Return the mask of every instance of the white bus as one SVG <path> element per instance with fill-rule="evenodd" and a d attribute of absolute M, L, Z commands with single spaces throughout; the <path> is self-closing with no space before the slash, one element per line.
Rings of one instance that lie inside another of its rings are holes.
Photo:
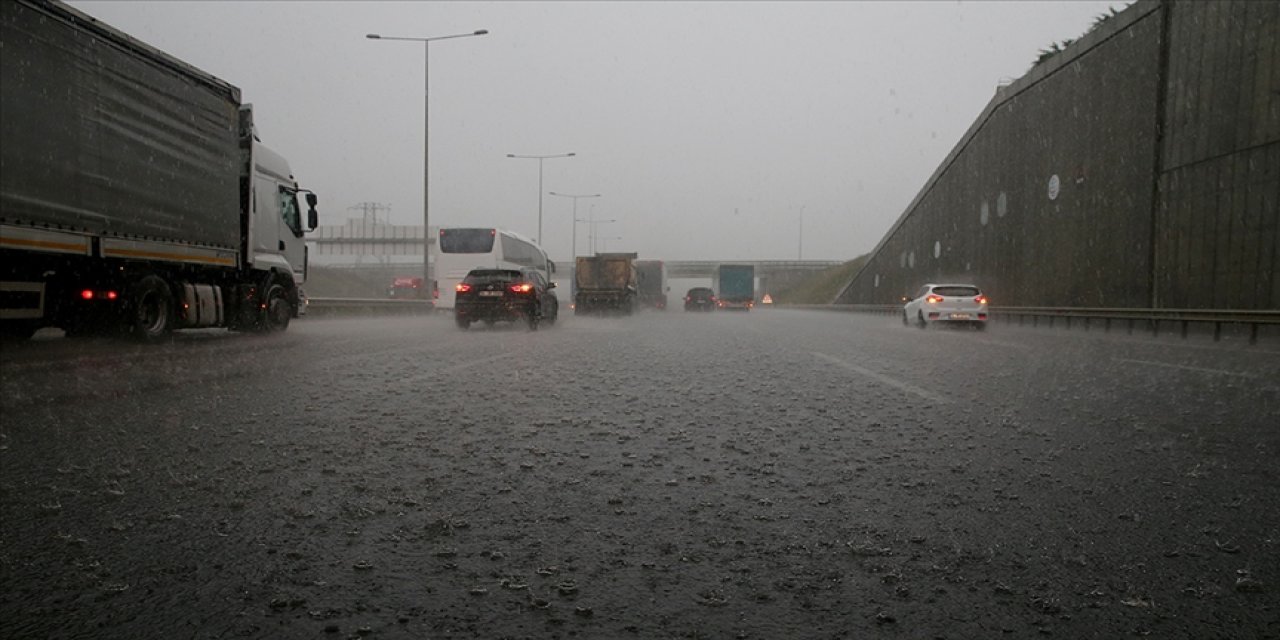
<path fill-rule="evenodd" d="M 437 308 L 453 309 L 455 299 L 455 287 L 473 268 L 533 268 L 541 271 L 547 281 L 551 281 L 555 268 L 545 251 L 532 240 L 511 231 L 492 228 L 473 228 L 443 227 L 439 229 L 435 268 L 439 296 L 436 302 Z"/>

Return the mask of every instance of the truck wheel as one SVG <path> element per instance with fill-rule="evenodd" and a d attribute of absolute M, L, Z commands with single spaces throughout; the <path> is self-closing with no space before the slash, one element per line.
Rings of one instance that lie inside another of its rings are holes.
<path fill-rule="evenodd" d="M 131 285 L 128 299 L 131 305 L 127 313 L 125 321 L 126 329 L 133 338 L 145 341 L 153 340 L 164 337 L 173 330 L 174 308 L 172 293 L 166 282 L 158 276 L 149 275 L 142 278 Z"/>
<path fill-rule="evenodd" d="M 0 324 L 0 337 L 21 340 L 25 340 L 31 338 L 39 327 L 35 323 L 19 321 L 8 321 Z"/>
<path fill-rule="evenodd" d="M 260 322 L 260 330 L 266 333 L 277 332 L 286 330 L 293 315 L 293 308 L 289 301 L 285 287 L 279 284 L 274 283 L 269 286 L 264 299 L 264 306 Z"/>

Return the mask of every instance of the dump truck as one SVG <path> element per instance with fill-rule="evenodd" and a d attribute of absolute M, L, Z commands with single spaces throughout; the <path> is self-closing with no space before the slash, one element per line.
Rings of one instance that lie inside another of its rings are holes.
<path fill-rule="evenodd" d="M 619 313 L 628 315 L 634 312 L 637 301 L 637 276 L 633 261 L 637 257 L 637 253 L 598 253 L 593 256 L 580 256 L 576 258 L 575 278 L 576 288 L 574 299 L 575 315 L 599 313 Z"/>
<path fill-rule="evenodd" d="M 241 102 L 241 90 L 62 3 L 45 0 L 7 0 L 0 4 L 0 200 L 0 330 L 11 336 L 28 336 L 45 325 L 62 328 L 69 336 L 123 332 L 144 340 L 162 337 L 174 329 L 205 326 L 257 331 L 282 331 L 298 313 L 307 266 L 304 233 L 317 227 L 316 194 L 299 187 L 285 158 L 262 145 L 254 127 L 252 106 Z M 305 194 L 308 212 L 299 208 L 299 194 Z"/>
<path fill-rule="evenodd" d="M 668 289 L 665 262 L 656 260 L 637 260 L 634 264 L 637 276 L 637 302 L 643 308 L 666 310 Z"/>
<path fill-rule="evenodd" d="M 731 310 L 733 309 L 750 310 L 754 305 L 755 299 L 754 280 L 754 265 L 743 265 L 721 264 L 715 273 L 715 288 L 717 295 L 717 308 Z"/>

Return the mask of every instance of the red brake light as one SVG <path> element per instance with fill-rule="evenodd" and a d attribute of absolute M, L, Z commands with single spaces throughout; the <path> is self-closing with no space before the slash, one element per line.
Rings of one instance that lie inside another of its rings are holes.
<path fill-rule="evenodd" d="M 94 297 L 94 291 L 85 289 L 79 295 L 85 300 L 92 300 Z"/>
<path fill-rule="evenodd" d="M 935 304 L 943 301 L 943 297 L 934 295 L 930 295 L 926 298 L 926 302 L 929 303 Z"/>
<path fill-rule="evenodd" d="M 988 299 L 986 296 L 980 295 L 975 298 L 975 302 L 976 302 L 980 304 L 986 304 L 988 303 Z"/>
<path fill-rule="evenodd" d="M 461 293 L 467 292 L 471 290 L 471 285 L 464 283 L 458 283 L 455 287 L 456 292 Z"/>
<path fill-rule="evenodd" d="M 533 285 L 526 283 L 520 283 L 509 286 L 509 288 L 512 292 L 517 293 L 530 293 L 533 289 Z"/>
<path fill-rule="evenodd" d="M 118 296 L 117 292 L 113 291 L 108 291 L 106 294 L 107 299 L 110 300 L 115 300 L 119 297 Z"/>

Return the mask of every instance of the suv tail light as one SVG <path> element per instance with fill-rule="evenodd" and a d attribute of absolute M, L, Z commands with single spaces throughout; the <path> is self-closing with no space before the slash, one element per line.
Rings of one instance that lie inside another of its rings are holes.
<path fill-rule="evenodd" d="M 929 303 L 934 304 L 942 302 L 944 298 L 940 296 L 934 295 L 928 295 L 925 302 Z"/>
<path fill-rule="evenodd" d="M 511 292 L 516 293 L 526 294 L 532 292 L 534 288 L 532 284 L 528 283 L 519 283 L 519 284 L 510 285 L 509 289 Z"/>
<path fill-rule="evenodd" d="M 471 291 L 471 285 L 466 283 L 458 283 L 455 287 L 455 291 L 458 293 L 463 293 Z"/>

